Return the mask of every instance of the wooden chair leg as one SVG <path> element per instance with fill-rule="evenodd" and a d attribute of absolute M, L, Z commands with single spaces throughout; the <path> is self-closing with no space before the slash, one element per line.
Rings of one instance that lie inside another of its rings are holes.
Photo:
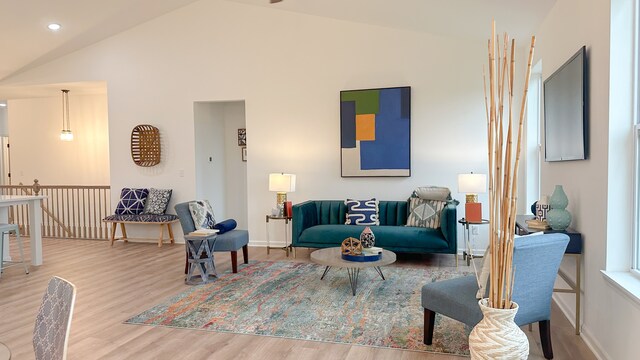
<path fill-rule="evenodd" d="M 170 244 L 174 244 L 175 242 L 175 241 L 172 229 L 171 223 L 167 223 L 168 235 L 169 233 Z"/>
<path fill-rule="evenodd" d="M 242 249 L 244 262 L 246 264 L 248 264 L 248 245 L 244 245 Z"/>
<path fill-rule="evenodd" d="M 543 321 L 539 321 L 539 326 L 540 338 L 544 356 L 547 359 L 553 359 L 553 353 L 551 339 L 551 335 L 550 320 L 545 320 Z"/>
<path fill-rule="evenodd" d="M 116 223 L 112 223 L 111 230 L 111 234 L 110 245 L 113 246 L 115 241 L 115 236 L 117 225 Z"/>
<path fill-rule="evenodd" d="M 435 312 L 425 308 L 424 311 L 424 338 L 423 342 L 427 345 L 431 345 L 432 343 L 434 329 L 435 319 Z"/>
<path fill-rule="evenodd" d="M 236 273 L 238 272 L 237 269 L 237 251 L 231 251 L 232 273 Z"/>
<path fill-rule="evenodd" d="M 185 269 L 184 273 L 187 274 L 188 272 L 188 252 L 189 251 L 185 252 Z"/>
<path fill-rule="evenodd" d="M 124 223 L 120 223 L 120 224 L 122 235 L 123 242 L 128 242 L 127 237 L 126 228 Z"/>
<path fill-rule="evenodd" d="M 160 224 L 160 233 L 158 241 L 158 247 L 162 247 L 163 243 L 164 232 L 164 228 L 162 224 Z"/>

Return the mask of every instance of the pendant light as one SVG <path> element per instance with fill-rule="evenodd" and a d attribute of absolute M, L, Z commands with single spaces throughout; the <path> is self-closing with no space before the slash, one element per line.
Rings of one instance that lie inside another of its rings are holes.
<path fill-rule="evenodd" d="M 69 90 L 62 90 L 62 130 L 60 134 L 60 139 L 63 141 L 72 141 L 74 136 L 70 128 L 69 111 L 69 100 L 68 96 Z"/>

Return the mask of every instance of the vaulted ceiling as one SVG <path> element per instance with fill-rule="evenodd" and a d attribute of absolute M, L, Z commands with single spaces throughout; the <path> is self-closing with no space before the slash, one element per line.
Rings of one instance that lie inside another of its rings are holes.
<path fill-rule="evenodd" d="M 32 68 L 92 44 L 198 0 L 0 0 L 0 80 L 16 72 Z M 271 5 L 268 0 L 208 0 L 213 1 L 232 1 L 248 5 L 268 7 L 276 11 L 287 11 L 362 23 L 431 33 L 455 37 L 486 37 L 490 20 L 495 18 L 502 29 L 508 29 L 513 36 L 521 37 L 531 35 L 537 28 L 556 0 L 377 0 L 287 0 Z M 46 29 L 49 22 L 62 24 L 62 29 L 55 32 Z"/>

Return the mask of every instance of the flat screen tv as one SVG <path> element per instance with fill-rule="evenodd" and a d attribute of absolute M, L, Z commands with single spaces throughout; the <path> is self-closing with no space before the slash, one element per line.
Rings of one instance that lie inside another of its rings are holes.
<path fill-rule="evenodd" d="M 544 117 L 545 139 L 545 162 L 576 160 L 583 160 L 587 158 L 588 154 L 588 93 L 586 48 L 582 47 L 576 54 L 544 81 Z"/>

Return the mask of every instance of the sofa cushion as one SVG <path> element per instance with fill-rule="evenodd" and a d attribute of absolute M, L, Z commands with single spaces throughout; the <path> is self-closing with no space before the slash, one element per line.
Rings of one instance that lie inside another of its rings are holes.
<path fill-rule="evenodd" d="M 144 209 L 143 214 L 150 214 L 161 215 L 165 213 L 167 207 L 171 197 L 172 193 L 172 189 L 160 189 L 150 188 Z"/>
<path fill-rule="evenodd" d="M 137 215 L 142 213 L 144 209 L 146 199 L 149 193 L 148 189 L 144 188 L 122 188 L 120 199 L 117 205 L 115 210 L 115 214 L 120 215 Z"/>
<path fill-rule="evenodd" d="M 411 197 L 409 200 L 409 214 L 406 226 L 413 227 L 423 227 L 436 229 L 440 227 L 440 215 L 446 203 L 445 201 L 431 200 L 427 200 L 416 197 Z"/>
<path fill-rule="evenodd" d="M 356 200 L 348 199 L 344 202 L 347 207 L 346 221 L 345 225 L 379 225 L 378 202 L 375 198 L 368 200 Z"/>
<path fill-rule="evenodd" d="M 197 200 L 189 203 L 189 208 L 196 230 L 201 229 L 213 229 L 215 225 L 215 219 L 212 208 L 208 200 Z"/>
<path fill-rule="evenodd" d="M 134 222 L 155 223 L 173 222 L 179 218 L 176 215 L 170 214 L 154 215 L 156 214 L 143 214 L 135 215 L 119 214 L 111 215 L 104 218 L 103 221 L 122 222 Z"/>
<path fill-rule="evenodd" d="M 440 230 L 426 228 L 395 226 L 378 226 L 371 229 L 375 236 L 377 247 L 388 248 L 400 248 L 445 249 L 449 246 L 442 236 Z M 300 236 L 299 243 L 303 247 L 304 243 L 315 244 L 325 244 L 329 245 L 340 246 L 341 241 L 349 237 L 359 238 L 360 234 L 366 226 L 360 226 L 354 225 L 350 226 L 340 225 L 317 225 L 306 229 Z"/>

